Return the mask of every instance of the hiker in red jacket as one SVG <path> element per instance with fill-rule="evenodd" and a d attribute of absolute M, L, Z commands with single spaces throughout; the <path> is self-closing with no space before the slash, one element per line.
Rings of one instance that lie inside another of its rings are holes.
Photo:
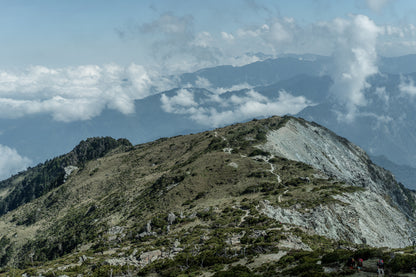
<path fill-rule="evenodd" d="M 357 263 L 357 270 L 360 271 L 361 271 L 361 270 L 363 266 L 363 259 L 362 258 L 358 258 Z"/>

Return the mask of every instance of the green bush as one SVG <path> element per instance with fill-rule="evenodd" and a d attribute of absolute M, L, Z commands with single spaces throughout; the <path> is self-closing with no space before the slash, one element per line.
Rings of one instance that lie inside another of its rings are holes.
<path fill-rule="evenodd" d="M 318 252 L 300 251 L 295 251 L 297 252 L 292 252 L 281 258 L 278 263 L 279 267 L 283 269 L 287 268 L 289 266 L 288 270 L 284 270 L 283 275 L 296 276 L 320 276 L 324 275 L 322 266 L 318 264 L 319 256 Z"/>
<path fill-rule="evenodd" d="M 106 265 L 103 265 L 96 267 L 91 276 L 95 277 L 110 276 L 123 276 L 125 272 L 126 273 L 123 267 L 119 266 Z"/>
<path fill-rule="evenodd" d="M 256 149 L 250 153 L 249 156 L 250 157 L 261 155 L 262 156 L 270 156 L 272 155 L 268 152 L 264 151 L 260 149 Z"/>
<path fill-rule="evenodd" d="M 216 151 L 221 150 L 227 147 L 227 142 L 222 139 L 223 138 L 218 137 L 214 137 L 210 143 L 205 151 L 208 152 Z"/>
<path fill-rule="evenodd" d="M 325 254 L 322 258 L 322 264 L 328 264 L 337 263 L 344 264 L 352 254 L 352 252 L 348 250 L 344 249 L 337 249 L 332 252 Z"/>
<path fill-rule="evenodd" d="M 277 158 L 272 158 L 268 160 L 270 161 L 268 162 L 273 163 L 277 163 L 281 161 Z"/>
<path fill-rule="evenodd" d="M 267 133 L 263 131 L 259 131 L 259 133 L 257 133 L 256 137 L 256 141 L 257 140 L 261 142 L 262 142 L 267 140 Z"/>
<path fill-rule="evenodd" d="M 289 265 L 293 264 L 295 261 L 295 257 L 290 254 L 288 254 L 284 256 L 278 261 L 278 264 L 280 268 L 284 268 L 288 266 Z"/>
<path fill-rule="evenodd" d="M 297 187 L 299 185 L 305 184 L 307 181 L 303 178 L 294 178 L 289 180 L 283 185 L 288 186 L 292 186 Z"/>
<path fill-rule="evenodd" d="M 255 274 L 250 271 L 250 269 L 245 266 L 241 265 L 237 265 L 237 266 L 232 267 L 226 271 L 222 271 L 218 272 L 213 275 L 215 277 L 247 277 L 256 276 Z"/>
<path fill-rule="evenodd" d="M 159 215 L 157 216 L 152 218 L 151 222 L 151 226 L 154 228 L 158 229 L 162 229 L 163 230 L 168 224 L 166 218 L 167 217 L 163 215 Z"/>
<path fill-rule="evenodd" d="M 371 258 L 380 257 L 384 256 L 383 255 L 383 251 L 377 248 L 362 248 L 364 249 L 359 249 L 353 253 L 355 254 L 353 255 L 356 260 L 360 258 L 364 259 L 362 260 L 367 260 Z"/>
<path fill-rule="evenodd" d="M 388 267 L 395 273 L 399 272 L 406 273 L 411 273 L 416 267 L 416 256 L 412 255 L 408 255 L 396 254 L 394 258 L 388 263 Z"/>
<path fill-rule="evenodd" d="M 289 276 L 303 276 L 307 277 L 314 276 L 323 276 L 323 270 L 322 266 L 317 264 L 316 261 L 312 261 L 314 262 L 308 262 L 302 263 L 295 267 L 290 269 L 283 272 L 285 276 L 285 274 L 289 274 Z"/>

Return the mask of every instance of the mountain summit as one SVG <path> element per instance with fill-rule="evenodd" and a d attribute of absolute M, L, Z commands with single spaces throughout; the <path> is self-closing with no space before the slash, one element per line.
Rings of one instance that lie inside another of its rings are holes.
<path fill-rule="evenodd" d="M 0 262 L 4 273 L 52 276 L 62 275 L 123 276 L 177 276 L 181 274 L 192 274 L 212 276 L 228 276 L 233 273 L 242 276 L 308 276 L 313 273 L 348 272 L 344 265 L 346 258 L 358 255 L 367 260 L 391 255 L 388 248 L 409 247 L 414 232 L 415 194 L 395 181 L 391 173 L 373 164 L 363 150 L 325 128 L 302 119 L 290 117 L 272 117 L 191 135 L 163 138 L 153 142 L 132 146 L 128 141 L 99 138 L 83 142 L 68 154 L 51 160 L 2 182 L 0 204 L 4 211 L 0 219 Z M 40 193 L 21 198 L 11 197 L 18 188 L 24 187 L 23 193 L 31 190 L 32 186 L 42 188 Z M 393 272 L 404 271 L 393 267 L 399 260 L 391 257 L 388 264 Z M 59 172 L 57 182 L 47 183 L 52 178 L 46 178 L 50 172 Z"/>

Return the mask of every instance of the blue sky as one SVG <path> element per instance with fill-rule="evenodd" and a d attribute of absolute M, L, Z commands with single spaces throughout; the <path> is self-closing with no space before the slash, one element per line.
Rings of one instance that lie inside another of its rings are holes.
<path fill-rule="evenodd" d="M 223 32 L 235 35 L 236 31 L 256 27 L 277 19 L 292 18 L 298 26 L 304 27 L 321 21 L 328 22 L 336 18 L 345 18 L 352 14 L 366 15 L 379 26 L 390 25 L 402 28 L 410 24 L 416 25 L 416 3 L 411 0 L 359 0 L 339 1 L 317 0 L 277 1 L 276 0 L 260 1 L 251 0 L 205 1 L 178 0 L 172 1 L 142 1 L 74 0 L 68 1 L 34 0 L 18 1 L 0 1 L 0 42 L 0 67 L 8 67 L 34 65 L 57 66 L 116 63 L 126 65 L 133 62 L 147 65 L 161 61 L 153 57 L 152 48 L 156 39 L 161 35 L 157 29 L 152 34 L 140 32 L 140 27 L 156 21 L 166 13 L 178 18 L 188 18 L 190 32 L 196 36 L 204 31 L 216 38 Z M 120 38 L 118 31 L 131 32 L 124 39 Z M 244 53 L 249 47 L 236 49 L 232 52 Z M 217 40 L 215 48 L 227 47 Z M 403 49 L 399 54 L 406 54 L 411 49 Z M 381 54 L 388 55 L 387 50 Z M 263 49 L 265 53 L 271 49 Z M 290 48 L 283 51 L 289 52 Z"/>
<path fill-rule="evenodd" d="M 26 118 L 41 114 L 50 116 L 53 120 L 63 123 L 89 120 L 99 115 L 106 109 L 112 109 L 124 114 L 131 114 L 135 111 L 134 101 L 178 86 L 174 75 L 207 67 L 226 64 L 239 66 L 260 60 L 259 52 L 273 58 L 287 53 L 302 54 L 308 53 L 333 56 L 334 69 L 331 73 L 334 83 L 334 94 L 345 107 L 345 119 L 353 121 L 359 107 L 365 107 L 366 99 L 363 90 L 367 87 L 366 78 L 378 72 L 378 57 L 416 54 L 416 0 L 298 0 L 294 1 L 282 0 L 161 0 L 157 1 L 143 0 L 0 0 L 0 119 Z M 294 107 L 298 109 L 311 104 L 307 99 L 293 97 L 289 92 L 280 94 L 276 103 L 269 103 L 253 90 L 247 97 L 239 99 L 240 107 L 252 105 L 250 116 L 264 116 L 264 106 L 273 111 L 281 107 Z M 0 126 L 0 179 L 24 168 L 32 163 L 30 159 L 19 154 L 18 150 L 2 144 L 2 126 Z M 175 107 L 185 107 L 194 112 L 199 111 L 191 93 L 185 89 L 175 97 L 162 99 L 161 106 L 168 112 L 175 112 Z M 192 115 L 209 122 L 231 123 L 214 111 L 214 114 Z M 248 110 L 232 106 L 227 113 L 232 115 L 232 120 Z M 416 88 L 412 79 L 403 86 L 409 94 L 416 94 Z M 213 88 L 204 80 L 200 80 L 199 86 L 220 92 L 230 88 Z M 239 84 L 239 88 L 247 88 L 247 84 Z"/>

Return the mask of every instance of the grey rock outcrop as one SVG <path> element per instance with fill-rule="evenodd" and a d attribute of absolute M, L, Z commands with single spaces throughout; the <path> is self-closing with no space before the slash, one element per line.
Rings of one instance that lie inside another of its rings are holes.
<path fill-rule="evenodd" d="M 365 191 L 334 196 L 346 205 L 334 204 L 320 206 L 308 213 L 301 213 L 293 209 L 285 209 L 264 204 L 264 209 L 265 214 L 285 223 L 290 223 L 314 230 L 318 234 L 335 239 L 346 239 L 358 243 L 365 243 L 375 246 L 402 247 L 411 244 L 409 238 L 414 231 L 413 219 L 415 212 L 415 194 L 395 181 L 394 176 L 389 172 L 373 164 L 367 155 L 362 149 L 325 128 L 301 119 L 289 118 L 283 127 L 268 133 L 266 143 L 259 147 L 274 155 L 308 164 L 328 175 L 343 181 L 349 185 L 363 187 Z"/>

